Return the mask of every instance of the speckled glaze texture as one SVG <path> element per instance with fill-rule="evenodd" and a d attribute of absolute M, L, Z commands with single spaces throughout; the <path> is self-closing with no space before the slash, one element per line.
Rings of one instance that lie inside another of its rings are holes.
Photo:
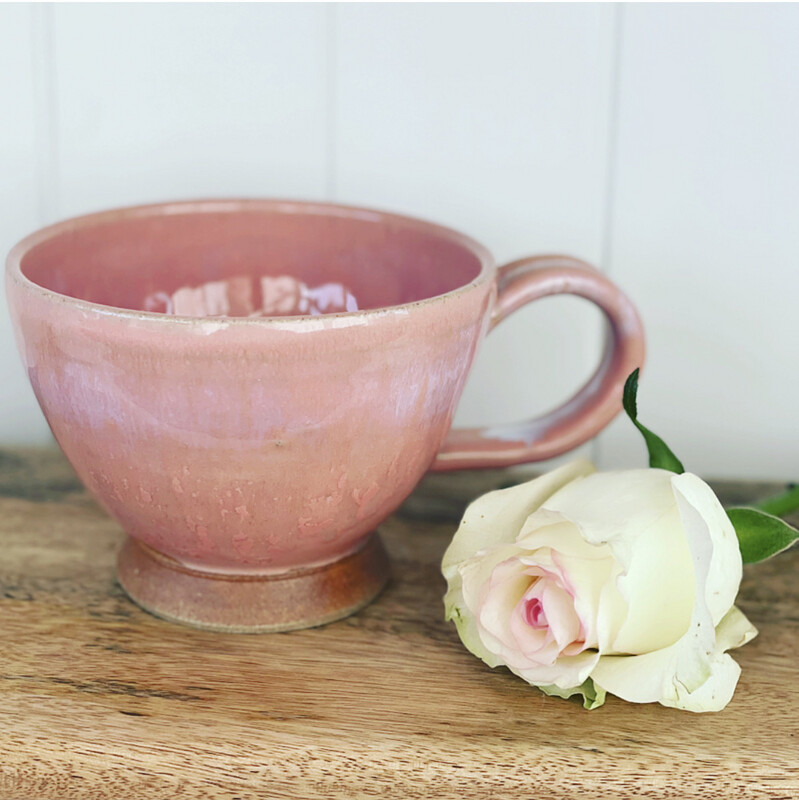
<path fill-rule="evenodd" d="M 58 442 L 87 487 L 130 536 L 181 570 L 226 580 L 238 576 L 269 580 L 340 561 L 362 548 L 369 533 L 404 500 L 426 470 L 515 463 L 565 451 L 592 435 L 618 412 L 623 377 L 643 358 L 641 326 L 630 303 L 599 274 L 575 260 L 544 264 L 547 279 L 536 277 L 537 262 L 526 260 L 497 274 L 489 253 L 465 236 L 416 220 L 343 207 L 273 201 L 209 201 L 125 209 L 68 221 L 31 235 L 13 250 L 8 261 L 7 292 L 18 343 L 34 391 Z M 599 372 L 566 410 L 520 428 L 455 433 L 442 447 L 474 356 L 486 331 L 522 303 L 556 291 L 577 291 L 601 304 L 611 320 L 613 337 Z M 271 269 L 285 271 L 286 262 L 311 284 L 326 280 L 325 260 L 339 265 L 329 270 L 366 303 L 365 311 L 312 317 L 256 318 L 197 318 L 142 312 L 137 300 L 162 282 L 167 290 L 247 268 L 256 274 L 259 258 Z M 254 615 L 252 630 L 298 627 L 282 609 L 272 615 L 265 606 Z M 186 605 L 186 595 L 169 599 L 168 592 L 151 611 L 202 625 L 204 619 L 175 613 L 169 603 Z M 306 218 L 322 230 L 323 247 L 311 261 L 302 255 L 319 231 L 303 235 Z M 435 274 L 426 263 L 417 276 L 402 260 L 417 257 L 443 266 Z M 246 615 L 238 608 L 231 628 L 246 630 Z M 337 595 L 337 606 L 346 614 L 358 603 Z M 335 609 L 319 607 L 317 622 L 335 618 Z M 300 624 L 315 624 L 306 607 Z M 262 233 L 249 237 L 248 219 Z M 358 219 L 351 231 L 342 221 Z M 284 243 L 269 252 L 276 236 Z"/>
<path fill-rule="evenodd" d="M 332 560 L 351 549 L 408 495 L 433 459 L 445 435 L 485 321 L 492 295 L 490 283 L 481 288 L 434 304 L 384 312 L 363 324 L 344 318 L 295 319 L 283 326 L 229 325 L 217 320 L 187 323 L 120 317 L 31 294 L 22 301 L 12 287 L 12 303 L 22 310 L 17 319 L 30 380 L 58 442 L 88 488 L 132 536 L 184 564 L 208 570 L 237 571 L 279 570 Z"/>

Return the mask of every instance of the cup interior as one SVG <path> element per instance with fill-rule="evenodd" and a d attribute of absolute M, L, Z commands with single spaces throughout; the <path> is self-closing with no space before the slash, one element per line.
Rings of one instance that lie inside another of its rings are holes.
<path fill-rule="evenodd" d="M 51 291 L 81 300 L 123 309 L 188 315 L 265 316 L 362 310 L 407 304 L 448 293 L 477 279 L 488 259 L 479 246 L 457 233 L 412 219 L 342 207 L 260 201 L 244 201 L 229 204 L 182 204 L 109 212 L 60 224 L 23 253 L 19 269 L 28 280 Z"/>

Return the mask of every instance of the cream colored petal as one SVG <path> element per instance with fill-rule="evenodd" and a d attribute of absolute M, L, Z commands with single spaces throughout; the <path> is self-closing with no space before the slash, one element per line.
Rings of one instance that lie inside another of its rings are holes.
<path fill-rule="evenodd" d="M 693 688 L 689 688 L 674 677 L 679 656 L 674 647 L 641 656 L 627 656 L 603 657 L 591 673 L 594 682 L 610 693 L 629 701 L 638 703 L 659 702 L 663 705 L 696 712 L 721 710 L 732 697 L 741 670 L 730 656 L 716 651 L 705 659 L 700 672 L 693 676 Z"/>
<path fill-rule="evenodd" d="M 503 648 L 518 649 L 518 644 L 511 628 L 511 620 L 518 605 L 529 588 L 533 579 L 525 573 L 523 564 L 513 558 L 495 567 L 482 598 L 477 615 L 479 629 L 492 639 L 483 638 L 489 648 L 495 641 L 501 644 Z"/>
<path fill-rule="evenodd" d="M 527 682 L 537 686 L 547 686 L 552 685 L 562 689 L 570 689 L 578 687 L 591 675 L 599 660 L 599 654 L 594 651 L 586 651 L 574 656 L 561 656 L 551 665 L 538 665 L 525 669 L 510 669 L 516 674 Z"/>
<path fill-rule="evenodd" d="M 585 539 L 579 525 L 561 512 L 540 508 L 528 516 L 516 541 L 519 546 L 532 553 L 545 548 L 555 550 L 565 555 L 573 555 L 586 558 L 601 557 L 605 551 L 596 549 L 600 546 L 589 543 Z"/>
<path fill-rule="evenodd" d="M 514 672 L 529 669 L 537 669 L 541 667 L 551 667 L 561 656 L 560 650 L 551 633 L 547 631 L 543 639 L 543 643 L 536 652 L 530 655 L 524 653 L 518 649 L 506 649 L 501 653 L 505 665 Z"/>
<path fill-rule="evenodd" d="M 691 642 L 685 639 L 670 648 L 644 655 L 623 657 L 602 657 L 590 675 L 596 684 L 611 693 L 631 702 L 659 702 L 667 706 L 696 712 L 717 711 L 726 706 L 732 696 L 740 674 L 740 668 L 725 651 L 743 645 L 756 635 L 757 631 L 737 608 L 733 606 L 715 630 L 715 641 L 709 654 L 703 651 L 701 663 L 694 661 L 694 674 L 689 676 L 680 662 L 684 657 L 683 648 L 690 647 Z M 682 676 L 686 683 L 679 679 L 681 665 L 683 669 Z"/>
<path fill-rule="evenodd" d="M 528 564 L 537 563 L 563 576 L 564 585 L 574 597 L 574 607 L 581 621 L 587 647 L 599 647 L 601 652 L 607 649 L 627 615 L 627 607 L 617 588 L 613 577 L 619 570 L 610 547 L 606 544 L 592 544 L 586 541 L 581 526 L 565 517 L 562 513 L 541 508 L 529 517 L 516 543 L 531 554 L 520 557 Z"/>
<path fill-rule="evenodd" d="M 722 619 L 716 629 L 716 653 L 710 665 L 711 674 L 708 680 L 692 692 L 684 692 L 678 685 L 676 698 L 661 701 L 664 705 L 694 712 L 708 712 L 722 710 L 732 698 L 741 671 L 739 665 L 724 651 L 744 645 L 757 635 L 757 631 L 739 609 L 734 605 Z"/>
<path fill-rule="evenodd" d="M 457 566 L 457 571 L 462 580 L 462 586 L 463 598 L 468 608 L 472 613 L 476 613 L 482 604 L 489 586 L 494 571 L 502 562 L 511 561 L 524 553 L 514 544 L 508 544 L 497 547 L 466 560 Z M 526 567 L 523 563 L 517 561 L 514 572 L 522 573 Z"/>
<path fill-rule="evenodd" d="M 518 554 L 519 550 L 514 544 L 495 548 L 491 553 L 469 559 L 455 567 L 454 571 L 448 579 L 448 590 L 444 598 L 446 619 L 454 621 L 463 644 L 475 655 L 493 667 L 505 663 L 500 655 L 500 644 L 487 636 L 488 644 L 483 641 L 475 615 L 482 600 L 482 593 L 496 565 Z"/>
<path fill-rule="evenodd" d="M 601 652 L 624 651 L 639 652 L 669 643 L 684 630 L 689 618 L 682 608 L 678 626 L 673 624 L 674 617 L 654 602 L 640 614 L 636 610 L 641 598 L 631 596 L 652 577 L 651 563 L 637 540 L 641 533 L 650 530 L 650 540 L 657 542 L 657 524 L 674 509 L 675 502 L 670 483 L 671 473 L 665 470 L 641 469 L 591 474 L 577 483 L 565 487 L 547 500 L 541 513 L 551 510 L 559 512 L 576 526 L 582 539 L 593 545 L 608 545 L 619 567 L 610 572 L 620 577 L 614 581 L 611 576 L 603 586 L 596 610 L 596 640 Z M 647 617 L 654 606 L 678 633 L 666 632 L 661 621 Z M 659 566 L 654 573 L 670 584 L 669 573 L 661 574 Z M 669 588 L 655 586 L 650 594 L 663 596 L 662 589 Z M 621 642 L 616 641 L 629 618 L 629 623 Z M 635 638 L 643 634 L 647 639 L 635 647 Z M 635 569 L 632 578 L 619 573 L 629 573 L 632 565 Z"/>
<path fill-rule="evenodd" d="M 675 684 L 676 696 L 668 696 L 661 699 L 661 705 L 694 712 L 712 712 L 722 710 L 731 700 L 741 672 L 739 665 L 728 654 L 718 654 L 709 664 L 710 674 L 708 679 L 697 688 L 690 692 L 679 684 Z"/>
<path fill-rule="evenodd" d="M 442 572 L 448 581 L 458 564 L 472 557 L 477 553 L 497 545 L 513 542 L 517 537 L 528 516 L 554 493 L 575 479 L 593 473 L 595 469 L 589 461 L 579 460 L 563 466 L 531 481 L 505 489 L 490 492 L 478 498 L 470 504 L 442 560 Z"/>
<path fill-rule="evenodd" d="M 673 476 L 672 481 L 674 492 L 682 497 L 685 503 L 690 504 L 704 521 L 712 546 L 712 552 L 705 591 L 705 600 L 710 611 L 714 626 L 718 624 L 733 604 L 737 595 L 742 575 L 742 561 L 738 543 L 734 528 L 719 500 L 708 485 L 697 476 L 689 473 Z"/>
<path fill-rule="evenodd" d="M 635 654 L 648 653 L 671 645 L 685 634 L 691 621 L 696 590 L 692 557 L 677 507 L 675 502 L 671 509 L 644 530 L 625 529 L 635 544 L 629 550 L 622 574 L 616 584 L 627 605 L 627 615 L 612 644 L 615 653 Z"/>
<path fill-rule="evenodd" d="M 667 647 L 685 633 L 691 618 L 694 586 L 691 556 L 677 509 L 671 482 L 673 474 L 665 470 L 643 469 L 592 474 L 563 488 L 549 499 L 534 517 L 555 513 L 570 520 L 589 549 L 603 544 L 608 545 L 620 567 L 620 575 L 613 586 L 603 585 L 602 603 L 596 598 L 594 607 L 597 613 L 596 639 L 601 651 L 629 654 L 640 654 Z M 543 540 L 543 531 L 538 533 L 538 541 Z"/>
<path fill-rule="evenodd" d="M 758 631 L 746 617 L 737 607 L 733 606 L 723 618 L 716 628 L 716 641 L 718 650 L 725 651 L 743 646 L 750 641 L 757 635 Z"/>
<path fill-rule="evenodd" d="M 574 608 L 581 625 L 581 635 L 586 647 L 599 649 L 601 653 L 606 646 L 602 632 L 603 618 L 609 612 L 608 595 L 619 598 L 618 604 L 613 607 L 619 619 L 624 619 L 627 610 L 612 579 L 618 568 L 608 549 L 605 558 L 562 557 L 556 553 L 555 561 L 566 577 L 573 600 Z"/>
<path fill-rule="evenodd" d="M 500 666 L 503 662 L 498 653 L 493 653 L 484 645 L 479 633 L 475 616 L 467 607 L 462 595 L 462 578 L 457 571 L 449 582 L 448 590 L 444 598 L 445 608 L 445 619 L 454 621 L 460 638 L 465 647 L 474 655 L 482 660 L 491 667 Z"/>
<path fill-rule="evenodd" d="M 623 539 L 629 543 L 629 536 L 621 536 L 627 530 L 645 530 L 672 508 L 674 503 L 670 480 L 674 473 L 657 468 L 593 473 L 578 482 L 566 485 L 541 504 L 544 509 L 561 512 L 568 519 L 579 523 L 587 540 L 594 545 Z"/>
<path fill-rule="evenodd" d="M 627 602 L 619 590 L 618 582 L 622 572 L 622 566 L 612 558 L 607 579 L 602 587 L 596 609 L 596 628 L 595 632 L 596 646 L 600 653 L 606 653 L 611 652 L 619 631 L 627 617 L 628 609 Z"/>
<path fill-rule="evenodd" d="M 695 605 L 689 629 L 679 641 L 667 648 L 637 656 L 611 656 L 601 658 L 591 675 L 595 683 L 611 693 L 633 702 L 653 702 L 693 711 L 708 711 L 723 708 L 732 696 L 740 671 L 735 663 L 724 651 L 747 641 L 756 633 L 748 621 L 735 607 L 728 609 L 716 631 L 704 591 L 714 556 L 714 542 L 718 542 L 696 503 L 686 498 L 682 490 L 687 484 L 689 496 L 694 480 L 676 480 L 686 476 L 675 476 L 675 497 L 693 559 L 695 583 Z M 735 584 L 736 591 L 739 578 L 734 571 L 730 578 Z M 733 593 L 727 587 L 726 597 Z"/>
<path fill-rule="evenodd" d="M 574 642 L 579 638 L 581 629 L 580 620 L 575 610 L 573 596 L 547 579 L 542 598 L 542 604 L 547 620 L 550 629 L 558 646 L 561 650 Z"/>
<path fill-rule="evenodd" d="M 666 697 L 677 697 L 675 685 L 680 655 L 680 644 L 642 655 L 630 656 L 602 656 L 590 675 L 595 683 L 610 693 L 630 702 L 639 703 L 661 702 Z M 695 663 L 691 660 L 691 666 L 699 666 L 691 676 L 691 684 L 697 687 L 710 677 L 710 667 L 703 662 Z"/>
<path fill-rule="evenodd" d="M 523 607 L 528 595 L 525 596 L 511 615 L 510 628 L 519 651 L 528 662 L 534 659 L 539 661 L 539 655 L 550 640 L 555 640 L 549 628 L 534 628 L 529 625 L 524 616 Z"/>

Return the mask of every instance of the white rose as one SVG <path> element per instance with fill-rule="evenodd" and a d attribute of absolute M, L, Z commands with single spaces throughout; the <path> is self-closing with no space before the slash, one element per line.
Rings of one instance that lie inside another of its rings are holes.
<path fill-rule="evenodd" d="M 757 631 L 734 605 L 742 574 L 742 562 L 734 529 L 713 491 L 698 476 L 651 469 L 598 473 L 589 462 L 577 461 L 524 484 L 484 495 L 470 505 L 443 559 L 442 570 L 449 585 L 444 604 L 466 647 L 490 666 L 506 665 L 512 672 L 549 693 L 565 697 L 582 692 L 589 708 L 602 704 L 606 691 L 632 702 L 652 702 L 693 711 L 715 711 L 730 701 L 741 670 L 726 651 L 750 641 Z"/>

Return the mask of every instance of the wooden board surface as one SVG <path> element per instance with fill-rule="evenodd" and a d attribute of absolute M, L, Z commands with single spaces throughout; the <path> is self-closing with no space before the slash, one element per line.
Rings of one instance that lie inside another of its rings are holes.
<path fill-rule="evenodd" d="M 58 452 L 3 451 L 0 462 L 0 799 L 59 798 L 279 798 L 382 797 L 412 798 L 480 796 L 524 798 L 799 798 L 799 551 L 746 571 L 740 604 L 760 630 L 759 638 L 735 654 L 744 670 L 736 695 L 727 710 L 715 715 L 696 715 L 655 706 L 634 706 L 610 697 L 605 707 L 589 713 L 575 703 L 545 697 L 503 669 L 490 670 L 461 647 L 453 627 L 443 622 L 439 561 L 464 502 L 481 491 L 508 481 L 507 473 L 431 476 L 381 532 L 393 558 L 394 579 L 379 600 L 355 617 L 317 630 L 252 636 L 215 634 L 176 626 L 151 617 L 128 601 L 114 580 L 114 555 L 122 537 L 118 527 L 87 497 Z M 718 484 L 723 499 L 736 501 L 772 491 L 774 486 Z"/>

